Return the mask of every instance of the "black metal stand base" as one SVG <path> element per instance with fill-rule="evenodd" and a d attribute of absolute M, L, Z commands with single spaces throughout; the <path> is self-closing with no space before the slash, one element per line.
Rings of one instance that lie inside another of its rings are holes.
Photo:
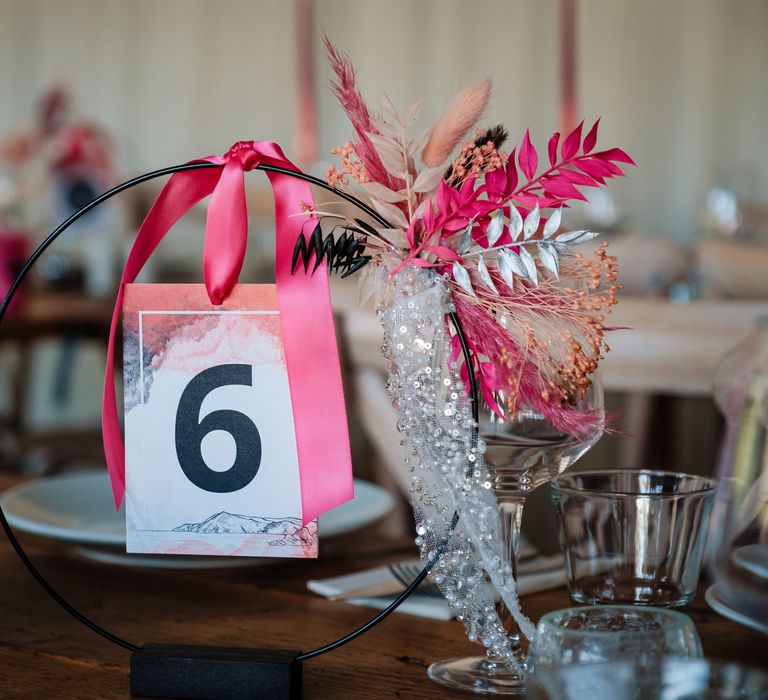
<path fill-rule="evenodd" d="M 131 695 L 139 697 L 168 698 L 182 698 L 190 700 L 297 700 L 301 697 L 302 675 L 302 662 L 297 659 L 301 652 L 290 650 L 260 649 L 148 644 L 131 654 Z"/>

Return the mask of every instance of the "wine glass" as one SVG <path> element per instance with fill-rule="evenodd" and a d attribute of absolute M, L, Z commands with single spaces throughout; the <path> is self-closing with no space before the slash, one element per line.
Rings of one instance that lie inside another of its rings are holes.
<path fill-rule="evenodd" d="M 589 432 L 577 437 L 555 427 L 542 415 L 524 404 L 503 423 L 488 409 L 481 409 L 479 433 L 486 446 L 485 459 L 492 478 L 492 487 L 501 511 L 504 542 L 503 550 L 516 580 L 517 577 L 517 552 L 522 514 L 527 495 L 534 489 L 554 478 L 575 463 L 601 436 L 604 425 L 603 391 L 599 371 L 591 376 L 591 386 L 575 408 L 594 415 Z M 486 655 L 446 660 L 432 664 L 427 671 L 431 679 L 446 686 L 488 694 L 522 695 L 525 691 L 526 674 L 513 671 L 501 658 L 497 658 L 489 651 Z M 522 644 L 521 633 L 503 601 L 498 612 L 507 633 L 517 661 L 524 670 L 527 654 Z"/>

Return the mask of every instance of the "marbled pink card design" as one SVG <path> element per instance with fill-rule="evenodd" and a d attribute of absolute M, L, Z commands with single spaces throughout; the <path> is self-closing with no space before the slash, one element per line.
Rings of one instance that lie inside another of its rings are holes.
<path fill-rule="evenodd" d="M 288 557 L 317 557 L 317 521 L 301 526 L 301 495 L 293 416 L 274 285 L 238 285 L 222 306 L 211 305 L 203 285 L 135 285 L 127 285 L 123 310 L 127 552 L 138 553 Z"/>

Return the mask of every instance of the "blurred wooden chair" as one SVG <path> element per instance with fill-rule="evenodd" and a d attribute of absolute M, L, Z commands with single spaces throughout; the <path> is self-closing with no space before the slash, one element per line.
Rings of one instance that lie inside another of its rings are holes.
<path fill-rule="evenodd" d="M 0 421 L 2 465 L 6 469 L 39 473 L 53 473 L 70 465 L 103 461 L 100 426 L 99 422 L 63 420 L 61 424 L 41 425 L 30 419 L 30 393 L 34 383 L 40 379 L 34 360 L 40 345 L 47 341 L 60 341 L 55 349 L 54 365 L 44 387 L 48 400 L 66 400 L 70 382 L 77 380 L 73 372 L 75 354 L 82 343 L 98 344 L 99 348 L 106 346 L 112 309 L 108 303 L 79 295 L 28 295 L 23 304 L 5 318 L 0 329 L 0 343 L 3 350 L 12 359 L 6 372 L 8 409 Z M 92 379 L 92 390 L 97 392 L 103 378 L 101 372 Z"/>
<path fill-rule="evenodd" d="M 695 246 L 696 268 L 701 297 L 708 299 L 751 299 L 768 300 L 768 244 L 716 237 L 709 237 L 698 240 Z"/>

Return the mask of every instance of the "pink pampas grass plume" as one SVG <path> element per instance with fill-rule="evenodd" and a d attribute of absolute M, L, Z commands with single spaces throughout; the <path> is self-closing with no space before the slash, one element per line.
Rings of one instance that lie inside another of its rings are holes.
<path fill-rule="evenodd" d="M 491 79 L 484 79 L 465 88 L 455 96 L 433 127 L 428 140 L 422 152 L 422 160 L 427 167 L 437 167 L 447 159 L 453 150 L 481 116 L 487 105 L 491 94 L 492 83 Z"/>
<path fill-rule="evenodd" d="M 384 167 L 378 154 L 369 138 L 368 133 L 379 134 L 371 122 L 372 115 L 357 86 L 355 70 L 348 57 L 334 46 L 325 34 L 323 39 L 331 67 L 336 77 L 335 81 L 330 84 L 342 107 L 348 116 L 357 136 L 357 142 L 353 144 L 354 151 L 365 167 L 371 179 L 395 190 L 403 186 L 401 182 L 391 176 Z"/>

